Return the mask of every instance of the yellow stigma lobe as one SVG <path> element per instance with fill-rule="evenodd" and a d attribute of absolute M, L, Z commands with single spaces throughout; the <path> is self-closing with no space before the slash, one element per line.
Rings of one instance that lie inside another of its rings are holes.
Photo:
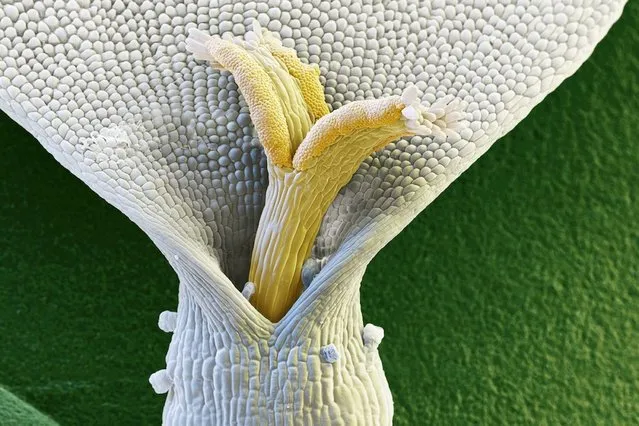
<path fill-rule="evenodd" d="M 291 136 L 282 104 L 281 99 L 277 92 L 266 69 L 262 66 L 254 56 L 240 46 L 228 41 L 218 39 L 208 44 L 208 51 L 212 58 L 224 68 L 231 72 L 248 105 L 250 114 L 260 140 L 270 160 L 275 164 L 281 167 L 290 167 L 292 156 Z"/>
<path fill-rule="evenodd" d="M 402 120 L 402 111 L 406 106 L 398 96 L 387 98 L 363 101 L 356 101 L 348 104 L 319 120 L 313 127 L 297 150 L 293 159 L 293 167 L 298 170 L 305 170 L 312 166 L 313 160 L 322 155 L 328 148 L 338 144 L 340 151 L 348 151 L 359 147 L 346 143 L 345 139 L 357 133 L 368 133 L 382 128 L 384 133 L 392 133 L 388 131 L 394 128 L 396 135 L 392 140 L 408 134 Z M 368 142 L 364 141 L 364 149 L 368 151 L 366 155 L 379 149 L 380 138 L 372 134 Z"/>

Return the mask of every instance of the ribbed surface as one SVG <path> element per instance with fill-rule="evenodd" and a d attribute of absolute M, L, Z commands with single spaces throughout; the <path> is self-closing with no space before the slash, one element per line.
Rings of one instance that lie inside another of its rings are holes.
<path fill-rule="evenodd" d="M 392 400 L 376 348 L 364 347 L 361 334 L 363 328 L 358 296 L 347 297 L 329 304 L 331 309 L 338 309 L 326 322 L 316 321 L 312 324 L 287 316 L 285 320 L 296 323 L 292 328 L 285 322 L 276 325 L 271 337 L 260 339 L 249 333 L 229 332 L 222 323 L 211 321 L 205 312 L 212 306 L 197 305 L 188 290 L 189 284 L 182 284 L 177 327 L 167 357 L 167 371 L 173 382 L 163 414 L 163 422 L 167 425 L 229 425 L 286 424 L 389 425 L 392 418 Z M 321 360 L 320 347 L 333 343 L 339 353 L 339 358 L 334 364 Z"/>

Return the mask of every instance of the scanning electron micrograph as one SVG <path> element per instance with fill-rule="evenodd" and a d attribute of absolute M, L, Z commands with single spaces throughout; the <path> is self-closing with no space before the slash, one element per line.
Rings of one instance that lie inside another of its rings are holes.
<path fill-rule="evenodd" d="M 417 424 L 419 408 L 407 402 L 411 388 L 389 375 L 394 369 L 426 362 L 409 347 L 393 353 L 393 363 L 385 362 L 385 346 L 395 333 L 362 312 L 364 274 L 373 257 L 500 138 L 509 132 L 586 61 L 623 12 L 624 0 L 365 0 L 311 1 L 116 0 L 5 0 L 0 8 L 0 107 L 7 117 L 22 126 L 59 163 L 146 233 L 174 271 L 173 307 L 129 306 L 130 310 L 156 308 L 158 329 L 168 333 L 166 355 L 154 372 L 137 369 L 148 378 L 147 389 L 163 395 L 162 425 L 368 425 Z M 456 282 L 456 266 L 433 270 L 431 263 L 404 288 L 395 288 L 405 269 L 421 263 L 409 247 L 393 246 L 401 252 L 378 285 L 409 294 L 439 273 Z M 501 418 L 507 424 L 580 423 L 573 418 L 547 419 L 525 412 L 541 402 L 523 398 L 520 419 Z M 437 414 L 450 408 L 430 408 L 426 424 L 494 424 L 500 417 L 498 408 L 484 418 L 446 421 Z M 24 398 L 38 409 L 41 388 L 16 386 L 14 399 Z M 60 417 L 42 415 L 41 422 L 100 423 L 69 411 Z M 444 242 L 422 240 L 429 253 L 456 256 Z M 491 202 L 518 211 L 506 192 L 493 194 Z M 119 424 L 146 424 L 148 420 L 121 412 Z M 80 375 L 56 385 L 62 390 L 93 379 Z M 31 161 L 13 148 L 4 154 L 14 163 Z M 577 126 L 559 115 L 549 128 Z M 126 377 L 118 387 L 136 386 L 147 379 Z M 2 339 L 7 352 L 18 351 L 19 340 Z M 520 179 L 535 183 L 537 163 Z M 132 285 L 141 275 L 123 275 L 122 287 Z M 552 151 L 534 153 L 539 162 L 551 161 Z M 416 370 L 402 382 L 427 380 Z M 2 268 L 29 269 L 29 262 L 20 261 Z M 21 318 L 19 310 L 7 310 L 3 318 Z M 489 390 L 501 386 L 498 379 L 481 386 Z M 598 117 L 598 110 L 583 108 L 585 116 Z M 456 410 L 483 402 L 465 400 Z M 84 220 L 98 226 L 101 218 L 88 216 Z M 101 360 L 88 358 L 84 365 L 99 365 Z M 90 343 L 75 343 L 81 354 Z M 461 338 L 458 354 L 468 348 Z M 79 263 L 70 274 L 87 268 Z M 30 229 L 26 218 L 17 226 Z M 96 333 L 93 342 L 110 333 Z"/>

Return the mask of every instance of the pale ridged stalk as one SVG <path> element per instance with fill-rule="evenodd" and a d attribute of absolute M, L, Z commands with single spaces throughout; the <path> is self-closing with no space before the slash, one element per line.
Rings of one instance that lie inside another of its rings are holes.
<path fill-rule="evenodd" d="M 172 426 L 233 425 L 336 425 L 388 426 L 392 423 L 393 401 L 377 349 L 380 338 L 367 330 L 378 327 L 363 325 L 359 297 L 359 285 L 365 267 L 353 265 L 336 270 L 333 279 L 323 283 L 324 291 L 305 299 L 297 311 L 292 311 L 279 323 L 271 324 L 244 300 L 238 301 L 230 282 L 216 282 L 214 277 L 181 261 L 177 269 L 181 281 L 179 302 L 173 337 L 166 358 L 166 369 L 160 372 L 164 380 L 162 392 L 168 392 L 163 414 L 163 424 Z M 330 359 L 324 355 L 323 348 L 335 348 Z M 234 315 L 227 315 L 232 308 Z"/>

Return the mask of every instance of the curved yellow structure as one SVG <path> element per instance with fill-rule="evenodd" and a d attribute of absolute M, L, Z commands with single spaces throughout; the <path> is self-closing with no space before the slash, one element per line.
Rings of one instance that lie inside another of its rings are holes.
<path fill-rule="evenodd" d="M 350 179 L 365 158 L 395 140 L 409 135 L 451 132 L 454 122 L 447 121 L 443 111 L 437 115 L 418 103 L 416 89 L 411 87 L 401 96 L 352 102 L 330 113 L 324 99 L 317 68 L 302 63 L 291 49 L 284 48 L 275 37 L 261 29 L 255 21 L 253 31 L 247 33 L 244 40 L 228 40 L 207 36 L 195 29 L 186 45 L 199 58 L 209 60 L 214 67 L 230 71 L 248 104 L 252 120 L 269 161 L 269 182 L 264 210 L 261 216 L 253 249 L 249 279 L 256 286 L 251 301 L 264 316 L 274 322 L 279 321 L 298 298 L 302 290 L 301 273 L 303 263 L 308 257 L 326 211 L 338 192 Z"/>

